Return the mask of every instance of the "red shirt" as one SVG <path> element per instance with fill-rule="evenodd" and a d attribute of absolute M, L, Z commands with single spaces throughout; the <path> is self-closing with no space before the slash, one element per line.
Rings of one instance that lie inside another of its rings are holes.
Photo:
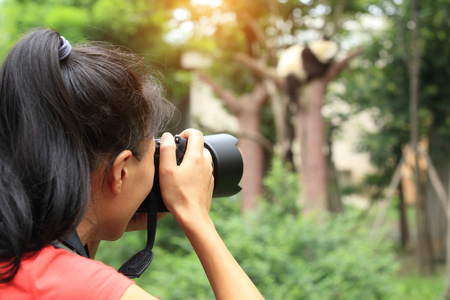
<path fill-rule="evenodd" d="M 57 249 L 52 246 L 48 246 L 35 253 L 27 255 L 22 259 L 19 270 L 13 280 L 7 283 L 0 283 L 0 300 L 31 299 L 63 299 L 67 300 L 82 299 L 93 299 L 97 300 L 102 299 L 119 299 L 130 285 L 135 283 L 111 267 L 106 265 L 101 262 L 92 260 L 75 254 L 63 249 Z"/>

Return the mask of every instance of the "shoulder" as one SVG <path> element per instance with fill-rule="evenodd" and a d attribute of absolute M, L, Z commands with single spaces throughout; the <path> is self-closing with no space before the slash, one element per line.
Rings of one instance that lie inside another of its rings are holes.
<path fill-rule="evenodd" d="M 22 261 L 18 276 L 14 280 L 17 285 L 24 284 L 28 292 L 37 298 L 54 299 L 62 298 L 67 299 L 119 299 L 123 294 L 134 282 L 124 276 L 111 267 L 106 265 L 101 262 L 92 260 L 78 255 L 64 249 L 57 249 L 52 246 L 47 246 L 34 255 Z"/>
<path fill-rule="evenodd" d="M 83 257 L 63 249 L 56 249 L 53 247 L 47 247 L 48 254 L 44 254 L 42 259 L 51 267 L 43 271 L 42 276 L 36 279 L 45 278 L 45 283 L 50 284 L 50 288 L 57 286 L 60 291 L 72 291 L 77 294 L 77 299 L 111 299 L 120 297 L 129 286 L 134 282 L 119 273 L 113 268 L 104 264 L 104 263 Z M 51 262 L 46 260 L 51 258 Z M 46 280 L 51 278 L 55 280 Z"/>
<path fill-rule="evenodd" d="M 40 251 L 38 256 L 35 259 L 36 263 L 40 265 L 47 265 L 50 267 L 43 270 L 38 268 L 42 273 L 38 275 L 44 276 L 48 272 L 58 272 L 62 274 L 70 273 L 69 274 L 84 276 L 88 275 L 92 270 L 99 271 L 113 271 L 117 273 L 112 267 L 106 265 L 101 262 L 90 259 L 84 257 L 62 248 L 56 248 L 53 246 L 47 246 Z"/>

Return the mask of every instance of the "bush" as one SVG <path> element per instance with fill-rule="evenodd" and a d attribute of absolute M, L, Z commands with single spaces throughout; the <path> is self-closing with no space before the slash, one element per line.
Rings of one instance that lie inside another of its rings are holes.
<path fill-rule="evenodd" d="M 282 218 L 273 218 L 271 207 L 265 206 L 260 212 L 245 222 L 233 220 L 232 222 L 222 221 L 217 226 L 230 250 L 267 299 L 347 299 L 391 299 L 395 292 L 395 287 L 392 282 L 396 269 L 395 256 L 389 245 L 370 239 L 369 234 L 356 212 L 348 212 L 340 216 L 327 215 L 321 218 L 300 218 L 287 214 Z"/>

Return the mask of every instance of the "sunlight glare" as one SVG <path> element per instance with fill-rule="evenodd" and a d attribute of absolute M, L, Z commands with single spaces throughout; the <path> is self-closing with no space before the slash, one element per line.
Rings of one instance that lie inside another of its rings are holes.
<path fill-rule="evenodd" d="M 177 9 L 175 9 L 173 14 L 176 20 L 182 21 L 186 20 L 190 17 L 190 13 L 185 9 L 179 8 Z"/>
<path fill-rule="evenodd" d="M 218 7 L 222 4 L 222 0 L 191 0 L 191 4 L 196 5 L 207 5 L 211 7 Z"/>

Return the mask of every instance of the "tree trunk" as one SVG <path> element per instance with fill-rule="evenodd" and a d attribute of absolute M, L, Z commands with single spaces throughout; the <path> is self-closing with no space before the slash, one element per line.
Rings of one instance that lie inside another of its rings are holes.
<path fill-rule="evenodd" d="M 321 110 L 326 89 L 327 82 L 322 79 L 317 79 L 312 81 L 305 87 L 298 101 L 298 106 L 296 122 L 296 137 L 300 144 L 301 158 L 301 162 L 300 183 L 303 189 L 302 191 L 301 204 L 304 214 L 314 211 L 323 211 L 328 209 L 326 201 L 328 168 L 326 156 L 326 147 L 324 125 L 323 118 L 321 114 Z"/>
<path fill-rule="evenodd" d="M 417 256 L 419 273 L 422 275 L 429 275 L 434 273 L 433 252 L 430 232 L 430 228 L 426 205 L 425 188 L 427 179 L 426 178 L 426 171 L 419 167 L 419 157 L 416 150 L 415 157 L 415 181 L 416 189 L 415 193 L 416 195 L 415 199 L 416 211 L 417 235 Z"/>
<path fill-rule="evenodd" d="M 349 53 L 345 58 L 340 61 L 335 61 L 329 68 L 324 77 L 313 80 L 304 85 L 303 91 L 300 99 L 298 99 L 298 108 L 295 114 L 295 137 L 300 146 L 300 160 L 294 158 L 294 162 L 299 164 L 296 169 L 300 171 L 300 184 L 302 188 L 303 196 L 300 197 L 299 204 L 305 213 L 316 210 L 322 211 L 328 209 L 327 204 L 327 178 L 328 166 L 326 158 L 326 147 L 324 127 L 324 122 L 321 114 L 321 110 L 327 86 L 329 82 L 337 77 L 342 70 L 346 68 L 349 62 L 363 50 L 359 48 Z M 267 66 L 262 62 L 246 55 L 238 53 L 235 57 L 236 61 L 247 66 L 257 74 L 261 75 L 265 80 L 269 80 L 275 83 L 280 90 L 284 90 L 284 78 L 279 77 L 276 73 L 275 68 Z"/>
<path fill-rule="evenodd" d="M 327 189 L 327 205 L 330 211 L 334 213 L 339 213 L 344 211 L 344 207 L 342 203 L 340 187 L 338 177 L 337 171 L 333 159 L 332 142 L 332 138 L 334 131 L 333 125 L 329 124 L 329 130 L 327 131 L 326 140 L 328 151 L 326 156 L 328 168 L 329 168 L 328 172 Z"/>
<path fill-rule="evenodd" d="M 411 0 L 411 22 L 413 26 L 412 35 L 412 41 L 410 45 L 411 56 L 405 54 L 405 59 L 409 73 L 410 118 L 411 128 L 410 136 L 411 146 L 414 151 L 415 159 L 415 177 L 416 195 L 415 199 L 416 207 L 417 237 L 417 255 L 419 271 L 420 275 L 425 275 L 430 274 L 434 271 L 431 239 L 427 213 L 426 212 L 426 200 L 425 195 L 426 175 L 420 170 L 419 161 L 418 145 L 419 137 L 419 125 L 418 114 L 420 87 L 420 35 L 418 17 L 419 8 L 417 0 Z"/>
<path fill-rule="evenodd" d="M 407 205 L 406 205 L 404 197 L 403 192 L 402 182 L 400 181 L 398 189 L 399 199 L 398 209 L 399 211 L 399 221 L 400 237 L 400 241 L 402 248 L 406 249 L 408 246 L 410 241 L 409 228 L 407 214 Z"/>
<path fill-rule="evenodd" d="M 429 181 L 426 188 L 426 193 L 428 201 L 427 204 L 427 209 L 430 219 L 434 221 L 431 224 L 431 232 L 433 244 L 434 258 L 440 261 L 445 261 L 446 255 L 446 245 L 447 223 L 445 211 L 442 209 L 442 205 L 436 192 L 430 181 Z M 433 162 L 439 177 L 443 185 L 446 195 L 449 195 L 449 188 L 447 183 L 449 182 L 449 171 L 450 165 L 447 156 L 448 147 L 445 140 L 441 139 L 435 130 L 435 127 L 432 126 L 429 132 L 429 154 L 432 162 Z"/>
<path fill-rule="evenodd" d="M 243 213 L 254 209 L 257 204 L 257 199 L 262 193 L 262 182 L 264 174 L 264 165 L 265 165 L 263 145 L 267 143 L 260 133 L 260 123 L 261 111 L 267 99 L 267 91 L 263 85 L 257 84 L 252 92 L 238 97 L 230 90 L 224 88 L 203 72 L 197 71 L 199 78 L 209 84 L 218 95 L 223 102 L 232 112 L 237 117 L 239 124 L 239 141 L 238 145 L 242 154 L 244 166 L 242 182 L 242 202 L 241 209 Z"/>
<path fill-rule="evenodd" d="M 263 187 L 262 185 L 264 170 L 264 153 L 262 145 L 258 141 L 257 139 L 251 137 L 252 135 L 256 136 L 259 134 L 260 126 L 260 112 L 253 109 L 248 106 L 242 109 L 238 117 L 241 132 L 242 131 L 246 131 L 245 135 L 240 136 L 239 141 L 239 147 L 243 156 L 244 166 L 244 170 L 242 180 L 242 202 L 241 209 L 243 213 L 256 209 L 257 204 L 257 197 L 261 195 Z"/>
<path fill-rule="evenodd" d="M 295 165 L 293 157 L 292 147 L 293 137 L 293 132 L 291 122 L 291 114 L 289 110 L 289 101 L 284 93 L 280 92 L 274 82 L 270 80 L 265 80 L 265 84 L 271 99 L 271 105 L 274 116 L 275 127 L 276 133 L 276 144 L 274 148 L 276 154 L 282 158 L 283 162 L 288 164 L 294 167 Z"/>

